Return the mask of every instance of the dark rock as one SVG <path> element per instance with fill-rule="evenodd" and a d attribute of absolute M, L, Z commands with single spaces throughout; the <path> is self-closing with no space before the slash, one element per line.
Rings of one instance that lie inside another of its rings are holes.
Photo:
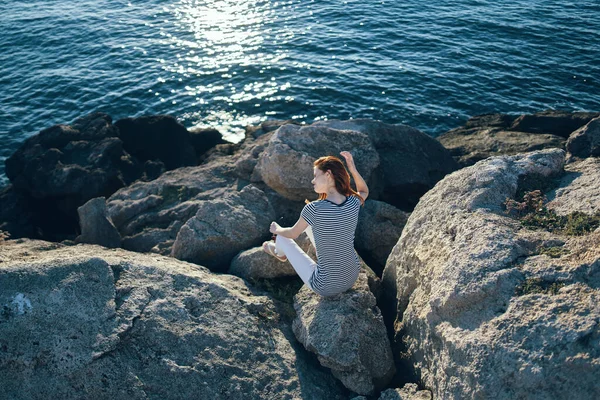
<path fill-rule="evenodd" d="M 374 186 L 371 198 L 381 200 L 405 211 L 410 211 L 416 204 L 421 196 L 430 189 L 441 179 L 458 168 L 458 164 L 454 161 L 449 152 L 436 140 L 417 129 L 404 125 L 392 125 L 369 119 L 346 120 L 348 121 L 333 120 L 317 122 L 313 126 L 325 126 L 335 129 L 350 130 L 364 133 L 369 136 L 379 156 L 380 166 L 377 173 L 381 175 L 383 190 L 380 196 L 377 190 L 378 182 Z"/>
<path fill-rule="evenodd" d="M 355 246 L 357 251 L 370 267 L 381 277 L 388 256 L 400 237 L 403 228 L 408 218 L 409 214 L 389 204 L 375 200 L 368 199 L 360 212 L 359 217 L 355 240 Z"/>
<path fill-rule="evenodd" d="M 174 117 L 166 115 L 119 119 L 115 124 L 119 131 L 119 135 L 124 144 L 125 150 L 142 162 L 148 160 L 161 160 L 168 171 L 179 167 L 196 165 L 196 155 L 189 132 Z"/>
<path fill-rule="evenodd" d="M 486 127 L 509 128 L 517 117 L 518 116 L 514 116 L 506 114 L 485 114 L 472 117 L 466 122 L 464 128 L 468 129 L 471 128 L 482 128 Z"/>
<path fill-rule="evenodd" d="M 150 181 L 156 179 L 166 171 L 165 165 L 162 161 L 156 160 L 147 160 L 144 164 L 144 175 L 142 179 L 145 181 Z"/>
<path fill-rule="evenodd" d="M 93 113 L 74 121 L 71 125 L 57 125 L 41 131 L 38 135 L 28 138 L 16 152 L 6 160 L 6 173 L 16 190 L 30 196 L 35 203 L 31 209 L 46 235 L 52 235 L 52 232 L 74 233 L 77 226 L 77 218 L 76 209 L 90 199 L 95 197 L 108 196 L 141 176 L 141 170 L 137 162 L 124 151 L 116 129 L 112 124 L 111 116 L 101 113 Z"/>
<path fill-rule="evenodd" d="M 595 118 L 584 126 L 572 133 L 567 141 L 566 148 L 570 157 L 584 158 L 591 157 L 600 157 L 600 118 Z"/>
<path fill-rule="evenodd" d="M 28 238 L 39 238 L 40 234 L 37 231 L 35 218 L 37 218 L 33 212 L 32 203 L 36 202 L 25 194 L 15 191 L 12 184 L 0 189 L 0 231 L 9 232 L 12 239 L 27 237 Z"/>
<path fill-rule="evenodd" d="M 81 235 L 77 238 L 77 242 L 101 245 L 105 247 L 112 248 L 120 247 L 121 242 L 121 238 L 116 228 L 110 219 L 108 215 L 105 198 L 101 197 L 90 200 L 82 206 L 78 208 L 79 219 L 81 230 Z"/>
<path fill-rule="evenodd" d="M 209 150 L 217 145 L 222 144 L 227 144 L 228 142 L 224 140 L 221 133 L 217 129 L 209 128 L 203 129 L 190 129 L 189 132 L 191 143 L 195 150 L 197 157 L 201 156 Z"/>
<path fill-rule="evenodd" d="M 566 139 L 574 131 L 585 125 L 591 120 L 600 116 L 599 112 L 570 112 L 554 110 L 547 110 L 531 115 L 521 115 L 511 125 L 510 130 L 522 132 L 550 134 L 560 136 Z"/>
<path fill-rule="evenodd" d="M 563 148 L 565 141 L 563 137 L 547 134 L 519 132 L 507 130 L 504 126 L 494 125 L 484 125 L 487 119 L 482 119 L 474 123 L 468 123 L 463 127 L 456 128 L 441 135 L 437 138 L 443 146 L 447 148 L 461 167 L 465 167 L 492 156 L 511 155 L 547 148 Z"/>

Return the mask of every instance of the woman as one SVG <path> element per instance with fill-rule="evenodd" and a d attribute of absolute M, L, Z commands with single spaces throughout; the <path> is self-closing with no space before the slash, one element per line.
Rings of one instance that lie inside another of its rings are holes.
<path fill-rule="evenodd" d="M 305 284 L 316 293 L 325 296 L 331 296 L 342 292 L 352 287 L 357 278 L 360 269 L 358 257 L 354 249 L 354 238 L 360 207 L 368 197 L 368 187 L 356 168 L 352 155 L 347 150 L 340 153 L 345 159 L 356 185 L 357 192 L 350 187 L 350 175 L 339 158 L 331 156 L 321 157 L 314 162 L 314 178 L 311 182 L 319 196 L 318 200 L 306 204 L 301 212 L 300 217 L 293 227 L 283 228 L 273 221 L 270 226 L 270 232 L 276 235 L 275 241 L 263 242 L 263 250 L 281 261 L 289 261 Z M 294 241 L 305 229 L 316 249 L 317 257 L 316 264 Z"/>

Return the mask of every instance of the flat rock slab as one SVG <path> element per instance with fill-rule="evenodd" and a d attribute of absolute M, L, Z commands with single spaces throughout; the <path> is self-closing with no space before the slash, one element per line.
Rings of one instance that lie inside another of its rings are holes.
<path fill-rule="evenodd" d="M 315 362 L 295 340 L 290 325 L 281 321 L 273 300 L 260 293 L 256 293 L 239 278 L 228 275 L 217 275 L 202 267 L 159 255 L 133 253 L 120 249 L 106 249 L 93 245 L 64 246 L 54 243 L 26 240 L 0 242 L 0 383 L 0 398 L 18 400 L 42 398 L 75 399 L 152 399 L 226 399 L 241 396 L 250 399 L 283 398 L 297 399 L 308 398 L 347 399 L 350 393 Z"/>

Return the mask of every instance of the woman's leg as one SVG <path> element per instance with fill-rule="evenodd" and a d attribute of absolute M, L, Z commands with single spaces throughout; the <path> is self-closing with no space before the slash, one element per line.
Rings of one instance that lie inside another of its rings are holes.
<path fill-rule="evenodd" d="M 280 235 L 278 235 L 275 240 L 277 255 L 286 255 L 289 261 L 304 283 L 312 290 L 312 286 L 310 285 L 309 280 L 316 266 L 316 262 L 305 253 L 296 243 L 293 239 L 286 238 Z"/>

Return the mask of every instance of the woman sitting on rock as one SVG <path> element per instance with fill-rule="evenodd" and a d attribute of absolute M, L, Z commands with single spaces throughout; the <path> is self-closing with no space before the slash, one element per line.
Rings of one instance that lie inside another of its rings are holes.
<path fill-rule="evenodd" d="M 358 256 L 354 248 L 354 239 L 360 207 L 368 197 L 368 187 L 356 168 L 352 155 L 346 151 L 339 153 L 345 158 L 348 168 L 354 179 L 358 192 L 353 190 L 350 185 L 350 175 L 339 158 L 331 156 L 321 157 L 314 162 L 314 178 L 311 182 L 319 196 L 318 200 L 306 204 L 300 214 L 300 218 L 293 227 L 283 228 L 274 221 L 270 226 L 270 232 L 276 235 L 275 241 L 263 242 L 264 251 L 282 261 L 289 260 L 297 273 L 306 285 L 316 293 L 325 296 L 330 296 L 343 292 L 352 287 L 358 276 L 360 268 Z M 316 263 L 293 241 L 305 230 L 316 249 L 317 257 Z"/>

